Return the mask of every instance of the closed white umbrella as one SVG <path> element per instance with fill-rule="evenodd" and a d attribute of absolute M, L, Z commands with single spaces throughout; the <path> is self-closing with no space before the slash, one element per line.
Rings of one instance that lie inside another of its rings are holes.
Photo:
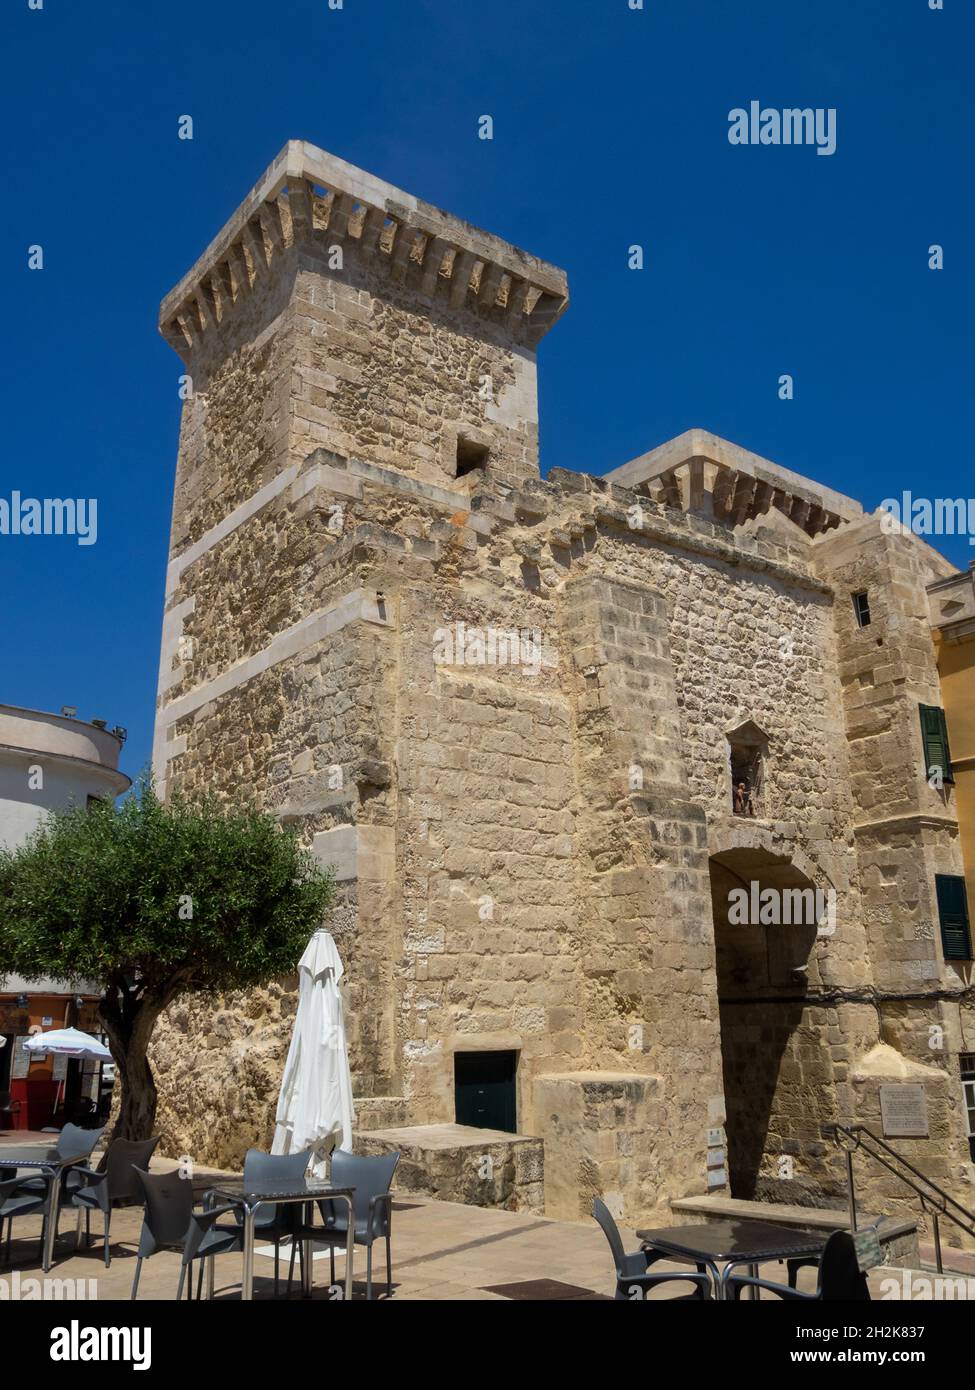
<path fill-rule="evenodd" d="M 318 1151 L 311 1170 L 320 1179 L 326 1174 L 326 1157 L 333 1147 L 350 1148 L 354 1115 L 343 1006 L 339 985 L 344 969 L 331 934 L 322 929 L 314 933 L 299 963 L 299 1002 L 278 1103 L 272 1154 L 287 1154 L 315 1147 Z"/>
<path fill-rule="evenodd" d="M 78 1058 L 90 1058 L 107 1060 L 111 1058 L 110 1050 L 96 1038 L 75 1028 L 67 1028 L 35 1034 L 28 1039 L 24 1045 L 27 1051 L 35 1055 L 44 1055 L 51 1053 Z"/>

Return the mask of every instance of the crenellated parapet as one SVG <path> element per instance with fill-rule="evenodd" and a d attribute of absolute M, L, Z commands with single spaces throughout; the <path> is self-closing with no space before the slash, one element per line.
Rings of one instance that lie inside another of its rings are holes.
<path fill-rule="evenodd" d="M 515 340 L 533 347 L 564 312 L 569 300 L 565 272 L 353 166 L 305 141 L 289 141 L 208 248 L 161 304 L 159 331 L 184 359 L 264 279 L 272 275 L 281 259 L 297 246 L 317 248 L 326 259 L 341 247 L 343 266 L 347 256 L 356 258 L 395 285 L 409 281 L 416 293 L 453 311 L 467 310 L 503 324 Z"/>
<path fill-rule="evenodd" d="M 668 506 L 704 515 L 715 522 L 734 528 L 776 509 L 812 538 L 864 514 L 858 502 L 699 429 L 691 429 L 675 439 L 606 475 L 609 479 L 643 491 L 647 496 Z"/>

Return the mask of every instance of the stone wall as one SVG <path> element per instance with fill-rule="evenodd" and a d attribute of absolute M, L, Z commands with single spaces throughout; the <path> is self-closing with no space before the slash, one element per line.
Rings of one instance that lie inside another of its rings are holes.
<path fill-rule="evenodd" d="M 386 277 L 350 258 L 344 274 L 323 274 L 323 247 L 304 253 L 292 305 L 295 327 L 293 366 L 291 450 L 298 457 L 321 445 L 335 453 L 400 470 L 430 484 L 448 487 L 454 484 L 458 436 L 489 448 L 491 474 L 520 481 L 538 474 L 538 435 L 535 352 L 526 347 L 512 348 L 502 308 L 486 317 L 482 308 L 451 311 L 444 288 L 418 304 L 416 288 L 410 281 L 391 285 Z"/>

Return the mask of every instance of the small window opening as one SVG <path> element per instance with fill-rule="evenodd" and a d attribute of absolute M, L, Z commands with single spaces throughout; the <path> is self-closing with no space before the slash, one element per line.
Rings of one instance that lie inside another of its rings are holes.
<path fill-rule="evenodd" d="M 869 602 L 869 596 L 867 591 L 860 591 L 852 595 L 855 614 L 859 627 L 863 628 L 871 624 L 871 616 Z"/>
<path fill-rule="evenodd" d="M 460 478 L 470 474 L 475 470 L 486 468 L 490 453 L 488 447 L 459 436 L 457 441 L 455 477 Z"/>

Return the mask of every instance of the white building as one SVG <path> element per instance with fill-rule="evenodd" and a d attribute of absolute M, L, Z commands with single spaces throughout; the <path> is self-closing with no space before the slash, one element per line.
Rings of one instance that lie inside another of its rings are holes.
<path fill-rule="evenodd" d="M 23 842 L 50 810 L 66 809 L 73 805 L 86 806 L 91 798 L 115 798 L 131 785 L 130 779 L 117 769 L 123 736 L 100 726 L 69 717 L 0 704 L 0 843 L 11 848 Z"/>
<path fill-rule="evenodd" d="M 132 784 L 117 766 L 125 733 L 69 717 L 0 704 L 0 844 L 12 848 L 24 842 L 49 811 L 89 805 L 91 798 L 114 799 Z M 97 986 L 78 981 L 27 980 L 6 971 L 0 958 L 0 1127 L 39 1128 L 75 1113 L 69 1108 L 87 1095 L 98 1100 L 98 1073 L 82 1075 L 78 1063 L 59 1066 L 47 1059 L 31 1063 L 17 1049 L 27 1034 L 74 1024 L 86 1031 L 100 1031 L 97 1013 L 100 992 Z"/>

